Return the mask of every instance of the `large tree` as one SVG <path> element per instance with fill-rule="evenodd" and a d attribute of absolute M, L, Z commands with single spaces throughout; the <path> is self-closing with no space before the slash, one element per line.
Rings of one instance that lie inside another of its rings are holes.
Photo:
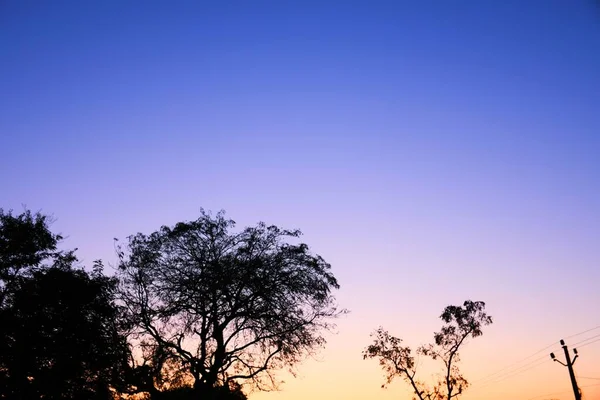
<path fill-rule="evenodd" d="M 282 229 L 262 223 L 233 233 L 234 222 L 225 218 L 223 212 L 213 215 L 203 211 L 197 220 L 164 227 L 149 235 L 139 234 L 129 237 L 127 245 L 119 248 L 122 301 L 128 309 L 130 322 L 137 327 L 137 342 L 146 346 L 154 361 L 148 363 L 159 375 L 165 364 L 176 365 L 169 369 L 190 380 L 196 394 L 210 398 L 216 394 L 215 387 L 229 388 L 234 382 L 250 382 L 258 389 L 273 388 L 277 382 L 273 372 L 282 367 L 292 367 L 306 355 L 324 344 L 323 330 L 331 327 L 331 320 L 342 312 L 336 306 L 331 291 L 340 287 L 327 263 L 320 256 L 312 254 L 306 244 L 296 242 L 300 231 Z"/>
<path fill-rule="evenodd" d="M 117 280 L 103 276 L 100 263 L 90 273 L 74 267 L 75 258 L 72 252 L 59 252 L 56 247 L 61 237 L 49 231 L 47 216 L 25 212 L 17 216 L 0 211 L 0 256 L 2 299 L 0 306 L 0 399 L 82 399 L 107 399 L 112 397 L 111 388 L 119 386 L 128 361 L 128 347 L 119 325 L 119 310 L 114 302 Z"/>
<path fill-rule="evenodd" d="M 53 233 L 49 230 L 50 218 L 40 213 L 34 214 L 27 210 L 20 214 L 14 216 L 11 210 L 7 212 L 0 208 L 0 308 L 4 305 L 7 298 L 17 283 L 19 277 L 27 276 L 34 270 L 63 261 L 67 263 L 72 261 L 72 252 L 61 252 L 57 250 L 57 244 L 63 237 Z"/>
<path fill-rule="evenodd" d="M 459 350 L 469 338 L 473 338 L 483 335 L 482 328 L 492 323 L 492 317 L 486 314 L 484 302 L 466 300 L 462 306 L 447 306 L 440 317 L 444 323 L 440 331 L 434 334 L 434 343 L 421 346 L 416 350 L 416 354 L 441 361 L 443 365 L 443 371 L 433 385 L 428 385 L 417 378 L 417 365 L 411 348 L 407 346 L 402 346 L 402 339 L 393 336 L 381 327 L 373 334 L 375 338 L 373 343 L 367 347 L 363 353 L 364 359 L 377 358 L 386 375 L 386 382 L 384 386 L 390 383 L 397 377 L 401 377 L 410 384 L 416 398 L 420 400 L 450 400 L 459 396 L 465 391 L 469 384 L 458 368 L 459 356 Z"/>

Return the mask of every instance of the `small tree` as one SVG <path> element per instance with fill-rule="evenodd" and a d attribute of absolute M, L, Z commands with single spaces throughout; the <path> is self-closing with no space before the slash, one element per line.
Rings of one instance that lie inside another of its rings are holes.
<path fill-rule="evenodd" d="M 222 212 L 213 217 L 204 211 L 196 221 L 179 223 L 172 227 L 163 226 L 160 230 L 149 235 L 139 234 L 129 237 L 127 249 L 119 248 L 122 301 L 127 308 L 130 321 L 137 329 L 137 340 L 150 348 L 153 355 L 162 355 L 147 364 L 155 373 L 154 382 L 160 379 L 163 363 L 176 363 L 179 375 L 184 374 L 191 380 L 196 395 L 215 397 L 217 387 L 227 388 L 236 382 L 251 381 L 258 389 L 271 389 L 278 384 L 272 372 L 283 367 L 292 367 L 305 355 L 325 343 L 321 331 L 332 326 L 330 321 L 342 312 L 337 309 L 331 291 L 340 288 L 327 263 L 319 256 L 310 253 L 307 245 L 288 243 L 300 236 L 300 232 L 281 229 L 261 223 L 237 233 L 230 232 L 235 222 L 226 219 Z"/>
<path fill-rule="evenodd" d="M 440 317 L 444 323 L 441 330 L 434 334 L 434 343 L 418 347 L 415 354 L 430 357 L 434 360 L 441 360 L 444 366 L 444 371 L 433 386 L 429 386 L 416 378 L 417 366 L 410 347 L 402 346 L 402 339 L 392 336 L 381 327 L 374 332 L 375 341 L 363 351 L 363 358 L 377 358 L 386 375 L 386 382 L 383 387 L 392 382 L 395 377 L 402 377 L 410 384 L 417 400 L 450 400 L 462 394 L 468 386 L 468 382 L 460 372 L 458 367 L 459 357 L 458 351 L 465 343 L 469 337 L 475 338 L 482 335 L 482 327 L 492 323 L 492 317 L 485 314 L 485 303 L 480 301 L 475 302 L 468 300 L 461 306 L 447 306 Z"/>

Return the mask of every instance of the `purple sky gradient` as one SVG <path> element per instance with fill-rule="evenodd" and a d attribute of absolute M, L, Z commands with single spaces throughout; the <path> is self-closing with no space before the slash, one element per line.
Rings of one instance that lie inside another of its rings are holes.
<path fill-rule="evenodd" d="M 213 211 L 223 209 L 242 226 L 262 221 L 305 231 L 304 240 L 331 263 L 342 287 L 337 298 L 349 310 L 320 360 L 303 364 L 299 380 L 288 379 L 281 393 L 252 395 L 254 399 L 346 398 L 398 398 L 405 388 L 400 383 L 383 392 L 378 388 L 383 379 L 375 362 L 362 361 L 360 352 L 369 342 L 369 332 L 381 324 L 415 345 L 429 340 L 444 306 L 469 299 L 486 301 L 496 323 L 464 353 L 465 371 L 475 380 L 566 336 L 600 324 L 600 8 L 587 1 L 419 1 L 125 2 L 5 1 L 0 7 L 0 207 L 40 209 L 57 217 L 53 227 L 69 236 L 64 246 L 75 247 L 86 266 L 99 257 L 110 264 L 116 260 L 112 239 L 197 217 L 200 206 Z M 570 389 L 566 371 L 551 363 L 500 383 L 465 396 L 466 400 L 533 396 Z M 578 367 L 581 376 L 600 377 L 600 342 L 583 348 Z"/>

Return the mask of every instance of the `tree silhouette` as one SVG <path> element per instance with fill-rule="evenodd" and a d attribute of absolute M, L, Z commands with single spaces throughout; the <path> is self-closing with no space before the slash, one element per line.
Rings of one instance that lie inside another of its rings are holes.
<path fill-rule="evenodd" d="M 61 237 L 50 232 L 47 217 L 29 212 L 16 216 L 0 212 L 0 263 L 2 270 L 2 303 L 0 307 L 0 399 L 107 399 L 112 397 L 111 388 L 119 386 L 127 363 L 128 348 L 125 337 L 121 335 L 118 320 L 119 310 L 113 302 L 117 281 L 102 275 L 101 264 L 97 263 L 92 274 L 72 266 L 75 258 L 72 252 L 60 252 L 55 249 Z"/>
<path fill-rule="evenodd" d="M 181 222 L 172 227 L 163 226 L 160 230 L 149 235 L 138 234 L 130 237 L 126 248 L 119 247 L 122 302 L 126 305 L 131 323 L 137 327 L 137 339 L 151 348 L 150 354 L 162 354 L 162 359 L 147 364 L 156 371 L 162 371 L 162 363 L 172 362 L 188 377 L 197 396 L 216 396 L 215 387 L 229 388 L 233 382 L 250 382 L 259 389 L 274 387 L 277 383 L 273 372 L 279 368 L 293 366 L 307 354 L 325 343 L 321 331 L 331 326 L 330 321 L 341 313 L 336 307 L 331 291 L 339 286 L 328 265 L 321 257 L 310 253 L 307 245 L 288 243 L 300 237 L 300 232 L 286 230 L 260 223 L 236 233 L 230 232 L 235 222 L 225 219 L 223 212 L 213 216 L 203 211 L 199 219 L 191 222 Z"/>
<path fill-rule="evenodd" d="M 434 334 L 434 343 L 417 348 L 416 354 L 430 357 L 434 360 L 441 360 L 444 366 L 444 372 L 433 386 L 429 386 L 416 378 L 417 368 L 411 347 L 402 346 L 402 339 L 392 336 L 381 327 L 374 332 L 374 343 L 367 347 L 363 353 L 363 358 L 377 358 L 386 375 L 386 382 L 384 387 L 398 377 L 404 378 L 410 385 L 417 399 L 422 400 L 450 400 L 461 395 L 468 386 L 468 382 L 461 373 L 457 365 L 459 358 L 458 352 L 469 337 L 474 338 L 482 335 L 482 328 L 492 323 L 492 317 L 485 314 L 485 303 L 480 301 L 475 302 L 468 300 L 461 306 L 447 306 L 440 317 L 444 323 L 441 330 Z"/>
<path fill-rule="evenodd" d="M 243 392 L 240 386 L 232 383 L 229 387 L 219 386 L 214 388 L 212 395 L 215 400 L 247 400 L 247 396 Z M 166 390 L 159 395 L 160 400 L 195 400 L 199 399 L 196 392 L 192 386 L 184 386 L 174 389 Z"/>
<path fill-rule="evenodd" d="M 26 276 L 34 270 L 41 268 L 45 265 L 62 263 L 67 264 L 73 260 L 73 254 L 69 252 L 61 252 L 57 250 L 57 244 L 63 237 L 52 233 L 48 226 L 50 222 L 49 217 L 39 213 L 33 214 L 28 210 L 18 215 L 13 215 L 11 211 L 7 212 L 0 208 L 0 308 L 4 305 L 5 301 L 17 283 L 19 277 Z"/>

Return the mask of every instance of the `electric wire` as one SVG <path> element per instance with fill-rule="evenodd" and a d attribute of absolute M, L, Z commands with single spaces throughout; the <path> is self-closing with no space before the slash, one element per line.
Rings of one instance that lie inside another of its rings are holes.
<path fill-rule="evenodd" d="M 551 396 L 554 395 L 568 393 L 573 391 L 564 390 L 564 391 L 559 392 L 555 392 L 541 395 L 535 396 L 528 399 L 526 400 L 532 400 L 547 396 Z M 589 385 L 579 386 L 580 389 L 591 387 L 600 386 L 600 384 L 593 384 Z"/>
<path fill-rule="evenodd" d="M 549 345 L 522 359 L 507 366 L 497 371 L 477 379 L 473 381 L 473 384 L 484 381 L 488 381 L 492 376 L 498 375 L 508 370 L 526 361 L 539 354 L 548 350 L 557 345 L 555 342 Z M 566 337 L 565 339 L 568 339 L 580 336 L 598 329 L 600 329 L 600 325 L 596 326 L 574 334 Z M 585 342 L 591 338 L 583 340 L 579 343 Z M 600 334 L 593 337 L 594 338 L 600 336 Z M 523 366 L 516 368 L 518 369 Z"/>
<path fill-rule="evenodd" d="M 507 371 L 518 365 L 547 350 L 557 345 L 554 343 L 550 345 L 541 349 L 530 355 L 499 370 L 493 373 L 487 375 L 483 377 L 477 379 L 473 381 L 473 384 L 484 381 L 488 381 L 492 377 L 496 375 L 503 375 L 508 372 L 509 373 L 513 371 Z M 516 368 L 518 369 L 523 366 Z M 535 361 L 538 359 L 534 360 Z"/>
<path fill-rule="evenodd" d="M 581 344 L 585 342 L 587 342 L 591 340 L 596 338 L 600 338 L 600 334 L 593 336 L 589 338 L 583 340 L 572 345 L 572 347 L 578 346 L 579 348 L 591 343 L 586 343 L 582 345 Z"/>
<path fill-rule="evenodd" d="M 527 357 L 521 360 L 511 364 L 493 373 L 492 373 L 473 381 L 474 389 L 482 388 L 492 384 L 497 383 L 521 374 L 547 363 L 539 361 L 546 359 L 547 355 L 546 354 L 520 366 L 519 365 L 535 356 L 552 348 L 558 345 L 557 343 L 553 343 L 539 350 Z M 593 327 L 566 337 L 565 339 L 573 338 L 600 329 L 600 325 Z M 600 339 L 590 342 L 589 340 L 600 337 L 600 334 L 588 338 L 574 344 L 581 347 L 600 341 Z"/>
<path fill-rule="evenodd" d="M 578 346 L 578 348 L 581 348 L 586 346 L 600 341 L 600 337 L 599 339 L 597 339 L 591 342 L 583 344 L 583 345 Z"/>
<path fill-rule="evenodd" d="M 490 385 L 498 383 L 504 381 L 522 374 L 526 372 L 544 365 L 548 364 L 549 360 L 548 360 L 546 355 L 541 358 L 539 358 L 514 370 L 497 377 L 484 383 L 477 387 L 477 389 L 488 387 Z"/>
<path fill-rule="evenodd" d="M 568 339 L 579 336 L 586 333 L 593 331 L 597 329 L 600 329 L 600 325 L 597 326 L 584 331 L 578 333 L 564 338 L 565 340 Z"/>

